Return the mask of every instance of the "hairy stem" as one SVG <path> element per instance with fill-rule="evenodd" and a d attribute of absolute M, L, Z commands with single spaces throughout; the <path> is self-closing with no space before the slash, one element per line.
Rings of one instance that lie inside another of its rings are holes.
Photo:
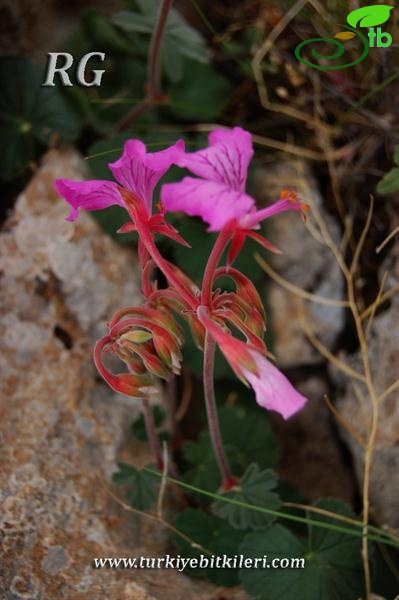
<path fill-rule="evenodd" d="M 217 268 L 222 255 L 231 237 L 231 230 L 229 226 L 225 226 L 221 231 L 213 247 L 207 262 L 202 281 L 201 304 L 206 306 L 210 306 L 212 298 L 212 289 L 216 268 Z"/>
<path fill-rule="evenodd" d="M 366 590 L 366 598 L 371 598 L 371 580 L 369 554 L 368 539 L 368 528 L 370 516 L 370 480 L 374 447 L 377 435 L 379 416 L 379 403 L 372 375 L 367 342 L 355 296 L 355 288 L 352 273 L 347 279 L 348 297 L 353 318 L 355 323 L 363 365 L 365 380 L 368 391 L 371 401 L 371 420 L 366 443 L 364 457 L 363 482 L 363 488 L 362 492 L 363 500 L 363 525 L 362 554 L 364 566 Z"/>
<path fill-rule="evenodd" d="M 167 19 L 173 0 L 162 0 L 157 17 L 156 27 L 155 28 L 151 39 L 149 51 L 148 74 L 148 96 L 155 99 L 157 96 L 161 95 L 160 76 L 160 49 L 164 34 Z"/>
<path fill-rule="evenodd" d="M 222 478 L 222 484 L 224 488 L 228 489 L 234 479 L 224 451 L 220 430 L 217 412 L 214 390 L 214 371 L 215 343 L 207 330 L 205 337 L 204 352 L 203 375 L 205 402 L 209 429 L 212 443 L 215 455 Z"/>
<path fill-rule="evenodd" d="M 176 276 L 172 269 L 164 259 L 158 249 L 152 237 L 151 233 L 148 229 L 147 224 L 141 221 L 139 217 L 136 217 L 136 223 L 137 229 L 139 233 L 141 241 L 156 265 L 164 275 L 171 286 L 175 288 L 176 291 L 180 293 L 182 298 L 191 309 L 196 310 L 199 304 L 198 301 L 192 293 Z"/>
<path fill-rule="evenodd" d="M 157 19 L 151 39 L 149 49 L 148 62 L 147 94 L 143 102 L 132 108 L 117 124 L 115 130 L 119 132 L 127 129 L 132 122 L 151 107 L 156 102 L 162 98 L 162 94 L 160 82 L 160 51 L 165 29 L 167 19 L 173 0 L 162 0 L 157 17 Z"/>
<path fill-rule="evenodd" d="M 155 425 L 151 408 L 149 402 L 147 398 L 143 398 L 142 402 L 143 406 L 143 415 L 147 434 L 150 445 L 156 461 L 156 465 L 158 469 L 162 470 L 164 465 L 163 462 L 162 452 L 158 437 L 156 432 Z"/>

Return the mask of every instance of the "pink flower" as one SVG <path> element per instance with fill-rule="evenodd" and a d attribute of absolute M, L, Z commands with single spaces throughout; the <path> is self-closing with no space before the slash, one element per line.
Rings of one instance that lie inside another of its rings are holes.
<path fill-rule="evenodd" d="M 249 351 L 256 365 L 255 373 L 248 369 L 242 368 L 242 373 L 244 377 L 250 384 L 254 390 L 256 395 L 256 401 L 261 407 L 279 412 L 285 420 L 287 419 L 302 409 L 308 400 L 296 390 L 285 376 L 268 360 L 258 352 L 250 349 Z"/>
<path fill-rule="evenodd" d="M 209 316 L 208 309 L 204 306 L 199 306 L 197 313 L 199 320 L 215 341 L 236 374 L 245 383 L 249 383 L 255 391 L 257 403 L 262 407 L 278 412 L 283 418 L 287 419 L 302 409 L 308 400 L 297 391 L 282 373 L 254 347 L 234 337 L 231 333 L 224 329 Z"/>
<path fill-rule="evenodd" d="M 145 145 L 140 140 L 128 140 L 125 144 L 122 156 L 114 162 L 108 165 L 115 178 L 120 185 L 112 181 L 102 180 L 77 181 L 62 179 L 56 181 L 55 186 L 60 195 L 71 205 L 71 212 L 67 219 L 73 221 L 77 218 L 79 209 L 82 208 L 90 211 L 103 209 L 113 205 L 118 205 L 127 208 L 121 192 L 123 188 L 132 193 L 141 200 L 149 215 L 152 213 L 152 200 L 155 187 L 160 179 L 184 151 L 184 142 L 180 140 L 170 147 L 156 153 L 147 153 Z"/>
<path fill-rule="evenodd" d="M 254 199 L 245 193 L 245 188 L 248 166 L 253 154 L 251 134 L 238 126 L 230 130 L 224 129 L 215 130 L 209 134 L 209 147 L 194 153 L 182 153 L 177 162 L 179 166 L 187 168 L 199 178 L 185 177 L 181 182 L 164 184 L 161 191 L 161 200 L 166 211 L 181 211 L 192 216 L 199 216 L 210 225 L 207 231 L 219 231 L 232 220 L 236 220 L 236 229 L 249 230 L 258 227 L 260 222 L 280 212 L 291 210 L 301 211 L 304 207 L 297 200 L 296 196 L 291 193 L 287 193 L 271 206 L 257 211 Z"/>

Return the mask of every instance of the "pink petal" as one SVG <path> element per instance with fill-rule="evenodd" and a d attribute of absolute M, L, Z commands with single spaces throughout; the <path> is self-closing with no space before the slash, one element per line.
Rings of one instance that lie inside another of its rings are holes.
<path fill-rule="evenodd" d="M 253 155 L 253 151 L 251 135 L 240 127 L 236 127 L 231 130 L 225 129 L 217 129 L 210 133 L 209 138 L 210 147 L 193 153 L 184 153 L 178 163 L 180 166 L 188 168 L 191 172 L 200 177 L 216 182 L 220 183 L 237 191 L 244 191 L 246 181 L 248 165 Z"/>
<path fill-rule="evenodd" d="M 181 182 L 162 185 L 161 199 L 164 209 L 170 212 L 181 211 L 191 216 L 199 216 L 210 225 L 208 231 L 220 231 L 231 219 L 238 219 L 247 214 L 255 204 L 254 199 L 242 192 L 231 189 L 219 182 L 185 177 Z"/>
<path fill-rule="evenodd" d="M 246 369 L 242 369 L 244 376 L 254 389 L 257 403 L 264 408 L 275 411 L 281 414 L 285 420 L 287 419 L 303 408 L 307 401 L 307 399 L 297 391 L 283 374 L 269 361 L 260 354 L 255 351 L 250 351 L 256 363 L 258 374 L 254 373 Z"/>
<path fill-rule="evenodd" d="M 184 143 L 181 139 L 175 144 L 161 151 L 153 153 L 147 153 L 145 145 L 140 140 L 128 140 L 125 144 L 122 156 L 116 161 L 108 165 L 116 180 L 123 186 L 134 193 L 143 200 L 150 215 L 152 211 L 152 198 L 154 189 L 160 179 L 174 162 L 175 164 L 184 151 Z"/>
<path fill-rule="evenodd" d="M 58 192 L 71 206 L 71 212 L 66 220 L 72 221 L 76 220 L 80 208 L 90 211 L 100 210 L 113 205 L 125 206 L 119 193 L 117 184 L 113 182 L 105 180 L 98 180 L 78 181 L 63 179 L 58 179 L 55 183 L 55 187 Z"/>
<path fill-rule="evenodd" d="M 293 210 L 298 212 L 302 212 L 302 204 L 299 202 L 294 202 L 290 200 L 280 199 L 279 200 L 264 208 L 253 212 L 245 216 L 240 222 L 241 227 L 250 229 L 250 228 L 255 227 L 261 222 L 277 214 L 284 212 Z"/>

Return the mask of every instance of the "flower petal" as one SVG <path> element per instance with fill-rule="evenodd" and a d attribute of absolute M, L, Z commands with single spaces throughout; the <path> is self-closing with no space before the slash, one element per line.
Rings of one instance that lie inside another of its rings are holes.
<path fill-rule="evenodd" d="M 147 153 L 145 145 L 140 140 L 128 140 L 125 144 L 122 156 L 116 161 L 108 165 L 116 180 L 123 186 L 141 198 L 144 202 L 150 215 L 152 211 L 152 198 L 154 189 L 159 180 L 174 162 L 175 164 L 184 151 L 184 143 L 181 139 L 173 145 L 161 151 L 153 153 Z"/>
<path fill-rule="evenodd" d="M 231 130 L 225 129 L 217 129 L 210 133 L 209 138 L 210 147 L 196 152 L 183 154 L 178 163 L 181 166 L 187 168 L 196 175 L 212 181 L 220 183 L 237 191 L 244 191 L 246 182 L 248 165 L 253 155 L 252 139 L 250 133 L 239 127 L 236 127 Z"/>
<path fill-rule="evenodd" d="M 71 206 L 71 212 L 66 220 L 72 221 L 76 220 L 80 208 L 90 211 L 100 210 L 113 205 L 125 206 L 119 192 L 119 188 L 117 184 L 113 182 L 105 180 L 99 180 L 77 181 L 65 179 L 58 179 L 55 183 L 55 187 L 58 192 Z"/>
<path fill-rule="evenodd" d="M 268 206 L 262 209 L 252 212 L 244 217 L 240 222 L 240 226 L 247 229 L 250 229 L 257 226 L 261 222 L 277 214 L 293 210 L 299 212 L 303 211 L 303 205 L 298 201 L 294 201 L 286 199 L 279 199 L 279 200 Z"/>
<path fill-rule="evenodd" d="M 254 389 L 257 403 L 264 408 L 275 411 L 281 414 L 285 420 L 303 408 L 308 400 L 296 390 L 285 376 L 269 361 L 256 351 L 250 351 L 257 367 L 258 373 L 252 372 L 246 369 L 242 370 L 244 376 Z"/>
<path fill-rule="evenodd" d="M 163 185 L 161 191 L 161 199 L 164 209 L 170 212 L 181 211 L 191 216 L 199 216 L 210 225 L 208 231 L 219 231 L 231 220 L 241 218 L 251 210 L 255 203 L 254 199 L 242 192 L 234 190 L 218 182 L 186 177 L 180 182 Z"/>

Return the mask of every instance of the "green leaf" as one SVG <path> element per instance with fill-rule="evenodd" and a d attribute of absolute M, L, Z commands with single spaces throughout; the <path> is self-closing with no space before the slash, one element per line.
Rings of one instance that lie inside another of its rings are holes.
<path fill-rule="evenodd" d="M 388 5 L 376 5 L 372 6 L 366 6 L 352 11 L 347 17 L 347 21 L 349 25 L 355 28 L 358 26 L 363 27 L 372 27 L 380 25 L 384 23 L 389 19 L 390 13 L 393 7 Z"/>
<path fill-rule="evenodd" d="M 383 194 L 390 194 L 394 193 L 399 192 L 399 168 L 394 168 L 384 175 L 384 176 L 379 182 L 376 189 L 378 193 Z"/>
<path fill-rule="evenodd" d="M 397 594 L 399 586 L 399 579 L 396 567 L 397 561 L 397 551 L 381 544 L 375 544 L 372 560 L 372 589 L 376 597 L 391 599 L 397 598 Z"/>
<path fill-rule="evenodd" d="M 238 486 L 223 494 L 227 498 L 235 500 L 247 504 L 267 508 L 273 510 L 278 510 L 281 504 L 279 496 L 273 491 L 277 485 L 277 479 L 273 471 L 269 469 L 261 472 L 258 465 L 253 463 L 247 470 L 241 479 Z M 229 521 L 230 525 L 237 529 L 261 529 L 267 527 L 275 520 L 274 516 L 230 503 L 219 500 L 212 505 L 213 511 L 216 515 Z"/>
<path fill-rule="evenodd" d="M 184 69 L 184 61 L 177 44 L 172 41 L 165 45 L 164 49 L 164 63 L 166 74 L 169 80 L 173 82 L 178 82 L 183 77 Z"/>
<path fill-rule="evenodd" d="M 47 147 L 54 136 L 59 137 L 64 142 L 73 140 L 77 137 L 80 127 L 80 120 L 78 116 L 65 101 L 57 88 L 42 87 L 44 76 L 43 69 L 33 64 L 23 57 L 5 56 L 0 59 L 0 127 L 2 131 L 0 150 L 2 158 L 0 169 L 0 178 L 10 180 L 22 174 L 27 167 L 29 162 L 38 158 L 39 152 L 43 147 Z"/>
<path fill-rule="evenodd" d="M 202 63 L 209 63 L 209 54 L 204 37 L 197 30 L 190 26 L 179 12 L 172 8 L 168 14 L 162 46 L 164 64 L 168 74 L 172 80 L 176 80 L 178 76 L 182 74 L 182 64 L 178 57 L 185 57 L 194 61 Z M 111 22 L 115 25 L 126 31 L 138 34 L 142 34 L 151 35 L 156 22 L 159 9 L 159 0 L 138 0 L 136 4 L 138 5 L 141 13 L 126 10 L 118 13 L 112 17 Z M 178 65 L 178 71 L 172 72 L 173 67 Z M 168 64 L 170 60 L 173 64 Z"/>
<path fill-rule="evenodd" d="M 143 441 L 147 440 L 147 434 L 143 415 L 141 414 L 132 424 L 131 429 L 133 434 L 139 439 Z M 164 423 L 166 416 L 165 410 L 159 406 L 157 405 L 152 407 L 152 411 L 155 427 L 160 427 Z"/>
<path fill-rule="evenodd" d="M 259 600 L 353 600 L 363 597 L 364 589 L 361 550 L 361 540 L 340 532 L 319 528 L 314 525 L 308 527 L 308 540 L 301 540 L 284 527 L 277 524 L 264 531 L 251 533 L 246 536 L 239 550 L 245 556 L 263 558 L 266 554 L 269 565 L 274 558 L 305 559 L 305 568 L 278 568 L 248 569 L 240 571 L 240 577 L 246 592 Z M 343 502 L 335 500 L 316 501 L 315 506 L 344 515 L 353 516 L 350 510 Z M 313 520 L 337 523 L 334 519 L 312 513 Z"/>
<path fill-rule="evenodd" d="M 394 160 L 395 164 L 399 166 L 399 145 L 396 145 L 394 149 Z"/>
<path fill-rule="evenodd" d="M 144 510 L 148 509 L 154 504 L 156 497 L 156 490 L 159 484 L 159 478 L 155 475 L 143 469 L 138 469 L 125 463 L 118 463 L 118 470 L 112 476 L 113 481 L 118 485 L 126 485 L 128 489 L 125 496 L 127 501 L 131 506 L 140 510 Z M 155 467 L 151 466 L 152 470 Z"/>
<path fill-rule="evenodd" d="M 203 489 L 214 492 L 218 490 L 221 484 L 221 478 L 219 470 L 214 454 L 209 433 L 208 431 L 203 431 L 196 442 L 189 441 L 184 444 L 183 451 L 184 458 L 191 466 L 184 475 L 184 480 L 194 486 Z M 233 446 L 224 443 L 224 449 L 233 472 L 239 473 L 240 471 L 238 452 Z"/>
<path fill-rule="evenodd" d="M 222 112 L 232 93 L 232 85 L 225 77 L 217 72 L 213 66 L 197 62 L 192 58 L 185 58 L 184 63 L 183 76 L 176 82 L 172 81 L 166 89 L 170 99 L 169 110 L 180 119 L 191 121 L 196 120 L 203 121 L 217 119 Z"/>
<path fill-rule="evenodd" d="M 234 447 L 238 453 L 238 458 L 242 473 L 251 463 L 255 462 L 259 465 L 261 469 L 272 468 L 276 466 L 278 458 L 278 447 L 277 442 L 267 417 L 267 413 L 256 408 L 250 412 L 239 406 L 222 406 L 219 410 L 219 416 L 221 432 L 224 443 Z M 244 386 L 238 391 L 239 399 L 246 399 L 247 392 L 251 397 L 247 401 L 254 400 L 254 396 L 253 392 L 248 392 Z"/>
<path fill-rule="evenodd" d="M 218 410 L 221 433 L 224 447 L 235 475 L 240 476 L 251 463 L 257 461 L 263 468 L 274 467 L 277 461 L 278 451 L 277 444 L 266 415 L 257 411 L 249 413 L 239 406 L 222 406 Z M 184 459 L 191 465 L 185 476 L 186 482 L 210 491 L 216 491 L 220 485 L 220 473 L 214 455 L 209 433 L 207 430 L 201 432 L 197 441 L 186 442 L 183 448 Z"/>
<path fill-rule="evenodd" d="M 128 54 L 132 52 L 132 47 L 128 42 L 108 21 L 108 19 L 95 8 L 88 8 L 83 12 L 82 20 L 83 28 L 93 45 L 105 52 L 111 52 L 117 54 Z"/>
<path fill-rule="evenodd" d="M 188 558 L 198 558 L 201 554 L 205 557 L 209 556 L 205 551 L 216 556 L 226 555 L 232 557 L 236 554 L 243 535 L 240 531 L 233 529 L 227 522 L 216 517 L 194 509 L 187 509 L 178 515 L 174 524 L 176 528 L 196 544 L 200 544 L 201 548 L 195 547 L 187 540 L 175 534 L 173 540 L 179 554 Z M 196 568 L 191 571 L 192 576 L 206 577 L 215 584 L 228 586 L 238 584 L 238 575 L 236 569 L 226 569 Z"/>

